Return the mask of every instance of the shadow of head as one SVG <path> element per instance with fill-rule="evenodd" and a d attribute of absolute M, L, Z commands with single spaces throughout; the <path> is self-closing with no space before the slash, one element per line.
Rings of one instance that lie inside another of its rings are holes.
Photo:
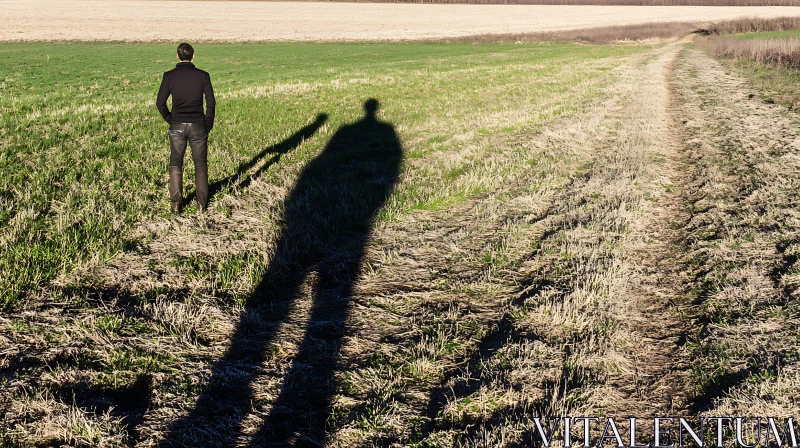
<path fill-rule="evenodd" d="M 299 178 L 293 195 L 289 199 L 291 203 L 304 204 L 311 200 L 318 208 L 306 211 L 316 215 L 346 217 L 352 215 L 362 221 L 368 220 L 376 212 L 391 191 L 397 179 L 402 148 L 394 127 L 388 123 L 378 120 L 377 115 L 380 105 L 378 99 L 370 98 L 363 103 L 364 116 L 361 120 L 341 126 L 330 139 L 321 153 L 306 166 Z M 301 200 L 296 194 L 306 196 Z"/>
<path fill-rule="evenodd" d="M 372 120 L 376 120 L 376 115 L 380 105 L 377 99 L 371 98 L 364 102 L 365 118 Z"/>
<path fill-rule="evenodd" d="M 325 123 L 329 117 L 327 113 L 319 113 L 316 117 L 314 122 L 317 126 L 317 127 Z"/>

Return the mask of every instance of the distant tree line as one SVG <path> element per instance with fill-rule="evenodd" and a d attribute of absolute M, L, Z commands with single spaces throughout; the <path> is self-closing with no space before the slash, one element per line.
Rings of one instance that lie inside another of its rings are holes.
<path fill-rule="evenodd" d="M 411 3 L 440 4 L 518 4 L 541 5 L 624 5 L 647 6 L 800 6 L 800 0 L 349 0 L 354 2 Z"/>

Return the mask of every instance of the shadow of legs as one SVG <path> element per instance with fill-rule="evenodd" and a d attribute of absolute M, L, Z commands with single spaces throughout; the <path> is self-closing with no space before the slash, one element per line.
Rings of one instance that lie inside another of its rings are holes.
<path fill-rule="evenodd" d="M 343 338 L 346 331 L 346 320 L 354 281 L 357 275 L 362 253 L 357 253 L 346 268 L 334 273 L 322 271 L 314 292 L 313 305 L 308 328 L 290 369 L 285 376 L 281 391 L 260 431 L 254 438 L 251 446 L 280 445 L 295 442 L 324 446 L 326 424 L 335 390 L 334 376 Z M 354 246 L 363 250 L 363 244 Z"/>
<path fill-rule="evenodd" d="M 230 347 L 223 357 L 213 365 L 211 376 L 189 415 L 175 422 L 170 426 L 166 440 L 159 445 L 165 447 L 226 446 L 237 430 L 243 418 L 252 411 L 253 394 L 251 388 L 253 382 L 261 373 L 262 365 L 267 358 L 269 349 L 283 321 L 287 318 L 298 290 L 305 277 L 305 271 L 288 279 L 285 270 L 277 263 L 273 263 L 253 295 L 248 299 L 231 341 Z M 279 253 L 275 258 L 284 259 L 283 255 Z M 271 287 L 280 284 L 278 288 Z"/>
<path fill-rule="evenodd" d="M 207 203 L 220 191 L 226 187 L 233 185 L 240 181 L 242 176 L 269 154 L 274 154 L 256 173 L 246 178 L 239 186 L 241 188 L 246 188 L 252 180 L 256 178 L 273 164 L 280 160 L 280 156 L 294 149 L 307 139 L 311 138 L 328 119 L 328 115 L 324 113 L 318 114 L 313 122 L 300 129 L 291 136 L 276 144 L 267 147 L 254 156 L 247 162 L 240 164 L 235 173 L 209 184 L 207 188 L 208 193 L 207 198 Z M 197 190 L 188 195 L 183 202 L 184 206 L 188 205 L 197 196 Z"/>
<path fill-rule="evenodd" d="M 312 269 L 320 273 L 320 279 L 312 299 L 311 322 L 277 401 L 273 403 L 267 422 L 253 442 L 256 447 L 265 442 L 280 443 L 299 432 L 298 440 L 324 440 L 324 424 L 333 393 L 332 378 L 344 328 L 347 304 L 375 216 L 385 203 L 398 179 L 403 150 L 392 125 L 377 120 L 378 101 L 372 99 L 365 102 L 365 118 L 339 129 L 320 154 L 305 166 L 284 204 L 283 226 L 276 242 L 277 249 L 252 297 L 245 304 L 245 310 L 237 326 L 228 351 L 214 367 L 208 384 L 190 415 L 172 425 L 163 446 L 217 446 L 230 444 L 240 431 L 243 418 L 250 413 L 257 413 L 259 404 L 252 389 L 281 323 L 287 319 L 305 278 Z M 314 123 L 276 147 L 274 152 L 279 155 L 297 146 L 309 132 L 315 131 L 326 119 L 321 115 Z M 298 420 L 291 409 L 289 419 L 279 418 L 280 411 L 296 404 L 304 408 Z M 227 182 L 234 182 L 254 164 L 244 164 Z M 311 415 L 313 421 L 304 424 L 302 415 Z M 284 419 L 279 428 L 269 422 Z M 301 384 L 301 388 L 292 387 L 293 381 Z M 282 435 L 272 434 L 278 428 Z"/>

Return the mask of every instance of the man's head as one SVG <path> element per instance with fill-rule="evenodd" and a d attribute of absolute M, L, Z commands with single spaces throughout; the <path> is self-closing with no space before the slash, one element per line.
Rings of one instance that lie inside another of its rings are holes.
<path fill-rule="evenodd" d="M 194 51 L 193 47 L 189 44 L 184 42 L 179 45 L 177 49 L 177 56 L 180 61 L 185 62 L 189 62 L 193 61 Z"/>

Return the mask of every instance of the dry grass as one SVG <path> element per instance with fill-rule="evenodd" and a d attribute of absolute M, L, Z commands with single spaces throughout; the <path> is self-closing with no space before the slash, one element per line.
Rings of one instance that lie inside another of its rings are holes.
<path fill-rule="evenodd" d="M 696 395 L 691 410 L 712 415 L 794 415 L 798 411 L 795 385 L 800 367 L 796 353 L 798 337 L 797 324 L 798 309 L 796 274 L 797 239 L 799 234 L 796 189 L 800 181 L 800 161 L 797 157 L 800 146 L 796 131 L 798 123 L 796 116 L 786 115 L 783 108 L 766 102 L 742 79 L 725 71 L 721 65 L 699 50 L 687 50 L 676 72 L 675 93 L 683 115 L 685 152 L 693 168 L 685 193 L 689 213 L 684 230 L 685 265 L 695 279 L 686 292 L 695 304 L 686 311 L 694 327 L 686 347 L 692 367 Z"/>
<path fill-rule="evenodd" d="M 698 26 L 684 22 L 672 22 L 670 23 L 648 23 L 624 26 L 602 27 L 581 30 L 544 33 L 543 37 L 556 40 L 573 41 L 601 44 L 616 43 L 630 41 L 658 41 L 679 39 L 697 31 Z"/>
<path fill-rule="evenodd" d="M 517 154 L 498 153 L 493 156 L 499 165 L 509 157 L 537 158 L 534 186 L 527 176 L 504 176 L 491 186 L 491 194 L 461 207 L 410 216 L 377 232 L 374 251 L 382 253 L 379 274 L 361 281 L 358 294 L 395 313 L 399 331 L 390 344 L 376 344 L 377 355 L 367 349 L 366 359 L 381 359 L 379 367 L 368 362 L 346 373 L 346 385 L 336 402 L 335 415 L 349 416 L 335 420 L 332 446 L 354 446 L 386 440 L 413 440 L 413 428 L 420 428 L 422 435 L 417 441 L 432 446 L 504 446 L 530 443 L 533 432 L 530 415 L 646 414 L 671 411 L 670 402 L 679 407 L 681 375 L 662 375 L 670 367 L 676 328 L 667 324 L 677 322 L 647 270 L 657 256 L 668 250 L 668 239 L 655 238 L 649 230 L 670 215 L 661 210 L 668 160 L 659 157 L 668 136 L 662 117 L 667 106 L 666 90 L 661 82 L 675 49 L 660 51 L 652 62 L 641 60 L 621 73 L 623 79 L 604 91 L 609 100 L 595 103 L 591 113 L 554 125 L 541 134 L 519 143 Z M 374 321 L 379 317 L 370 308 L 358 310 L 364 321 Z M 645 322 L 657 313 L 661 328 L 650 328 Z"/>
<path fill-rule="evenodd" d="M 122 417 L 113 415 L 112 411 L 100 412 L 88 411 L 75 404 L 66 404 L 38 390 L 32 390 L 31 394 L 14 403 L 8 411 L 12 413 L 24 412 L 33 420 L 32 424 L 16 427 L 4 435 L 9 438 L 2 442 L 11 442 L 15 439 L 38 440 L 43 445 L 64 443 L 73 446 L 114 447 L 124 446 L 126 435 Z"/>
<path fill-rule="evenodd" d="M 649 369 L 668 369 L 673 328 L 649 328 L 645 316 L 658 313 L 661 322 L 676 322 L 646 267 L 667 248 L 665 237 L 654 238 L 647 229 L 664 226 L 667 160 L 659 155 L 669 136 L 663 117 L 668 101 L 662 80 L 676 51 L 673 46 L 627 60 L 624 69 L 583 81 L 537 105 L 492 113 L 433 119 L 419 126 L 434 135 L 463 130 L 423 157 L 415 156 L 395 195 L 422 194 L 428 201 L 416 211 L 391 213 L 374 228 L 364 267 L 351 297 L 346 321 L 332 326 L 345 329 L 339 345 L 318 339 L 312 348 L 320 360 L 336 356 L 330 409 L 305 405 L 304 391 L 330 388 L 299 354 L 304 333 L 322 328 L 310 315 L 318 277 L 312 274 L 301 287 L 296 302 L 279 322 L 273 317 L 281 308 L 244 310 L 217 294 L 217 276 L 205 274 L 195 281 L 192 260 L 169 263 L 178 247 L 221 257 L 232 232 L 246 234 L 241 243 L 272 258 L 279 198 L 288 194 L 261 180 L 251 183 L 247 197 L 218 205 L 235 209 L 234 218 L 215 213 L 204 218 L 186 217 L 141 225 L 153 234 L 145 248 L 129 253 L 92 273 L 78 272 L 72 281 L 116 285 L 121 289 L 102 288 L 103 295 L 79 288 L 60 297 L 67 303 L 90 303 L 75 309 L 58 306 L 5 323 L 13 332 L 12 350 L 26 350 L 13 360 L 24 373 L 11 387 L 35 380 L 60 398 L 74 390 L 80 409 L 94 409 L 88 416 L 109 441 L 155 443 L 167 436 L 178 446 L 250 444 L 277 409 L 299 440 L 326 440 L 328 446 L 424 442 L 432 446 L 495 446 L 529 440 L 532 422 L 525 415 L 580 413 L 638 413 L 669 409 L 680 376 L 656 376 Z M 241 362 L 216 368 L 211 361 L 221 357 L 235 321 L 243 322 L 255 346 L 263 333 L 276 333 L 263 362 Z M 197 397 L 215 391 L 215 410 L 229 417 L 184 422 L 176 436 L 172 425 L 197 404 Z M 119 403 L 120 395 L 139 397 L 121 412 L 128 435 L 118 440 L 104 418 L 103 403 Z M 617 66 L 617 61 L 568 63 L 552 76 L 563 83 L 580 74 Z M 19 429 L 8 433 L 25 441 L 45 441 L 33 426 L 11 416 Z M 224 388 L 245 380 L 252 399 L 242 401 Z M 513 122 L 523 126 L 519 132 L 477 132 Z M 555 120 L 566 106 L 583 112 L 571 119 Z M 21 416 L 35 407 L 23 402 L 10 415 Z M 424 140 L 405 139 L 408 151 L 415 151 Z M 284 393 L 298 398 L 292 403 L 275 403 Z M 151 384 L 142 380 L 141 365 L 153 374 Z M 549 122 L 546 129 L 526 128 L 525 124 Z M 37 362 L 58 367 L 49 375 Z M 145 393 L 133 394 L 141 383 L 149 384 Z M 466 193 L 471 201 L 451 200 Z"/>
<path fill-rule="evenodd" d="M 582 29 L 531 33 L 505 34 L 492 34 L 443 39 L 437 39 L 433 41 L 452 42 L 464 41 L 478 43 L 500 42 L 523 43 L 556 41 L 601 44 L 633 42 L 659 42 L 679 39 L 691 34 L 712 35 L 720 35 L 792 30 L 800 28 L 800 18 L 792 17 L 779 17 L 769 18 L 749 17 L 735 20 L 720 20 L 709 23 L 693 22 L 655 22 L 616 26 L 600 26 Z"/>
<path fill-rule="evenodd" d="M 428 39 L 433 42 L 505 43 L 535 43 L 558 42 L 601 44 L 642 43 L 657 43 L 678 39 L 700 30 L 699 26 L 686 22 L 669 22 L 665 23 L 647 23 L 631 25 L 598 27 L 576 30 L 555 31 L 534 33 L 504 34 L 492 34 L 440 39 Z"/>
<path fill-rule="evenodd" d="M 737 21 L 712 27 L 710 33 L 719 33 L 718 37 L 698 41 L 699 46 L 721 58 L 730 67 L 746 76 L 761 93 L 765 101 L 773 102 L 785 106 L 790 110 L 797 110 L 800 105 L 800 95 L 796 88 L 797 80 L 800 76 L 797 69 L 800 64 L 800 41 L 798 41 L 798 31 L 800 24 L 795 18 L 779 18 L 771 20 L 761 20 Z M 732 33 L 744 33 L 737 36 L 724 36 Z"/>
<path fill-rule="evenodd" d="M 736 39 L 717 39 L 713 41 L 713 45 L 714 53 L 719 56 L 728 56 L 741 59 L 747 59 L 752 60 L 760 64 L 779 64 L 791 67 L 796 67 L 800 66 L 800 38 L 780 38 L 778 39 L 752 39 L 748 40 Z"/>
<path fill-rule="evenodd" d="M 800 216 L 796 211 L 800 166 L 797 121 L 760 99 L 707 55 L 673 43 L 654 47 L 592 47 L 628 53 L 591 60 L 570 59 L 563 49 L 549 71 L 539 73 L 540 60 L 515 61 L 493 52 L 486 63 L 435 72 L 426 66 L 385 69 L 369 74 L 346 71 L 352 82 L 278 84 L 226 91 L 229 100 L 287 95 L 289 101 L 324 90 L 337 97 L 343 85 L 397 85 L 396 79 L 419 79 L 420 102 L 408 107 L 428 113 L 397 125 L 406 153 L 404 170 L 381 215 L 369 222 L 359 269 L 331 276 L 352 257 L 340 241 L 291 215 L 305 209 L 326 228 L 338 225 L 325 203 L 297 200 L 296 192 L 327 192 L 323 179 L 302 190 L 295 183 L 333 130 L 321 125 L 317 138 L 297 139 L 281 163 L 254 160 L 237 171 L 252 181 L 231 188 L 205 215 L 162 218 L 140 223 L 132 233 L 138 244 L 113 259 L 93 259 L 35 292 L 18 312 L 1 317 L 0 442 L 9 445 L 153 446 L 165 441 L 175 446 L 260 446 L 269 441 L 342 447 L 408 445 L 437 447 L 529 445 L 533 439 L 532 415 L 796 415 L 799 366 L 797 359 Z M 594 41 L 681 35 L 686 24 L 603 30 Z M 457 78 L 491 80 L 469 89 L 471 107 L 457 108 L 448 92 L 438 103 L 429 97 Z M 300 268 L 304 275 L 289 295 L 254 305 L 252 301 L 287 281 Z M 336 172 L 370 172 L 377 164 L 359 159 L 335 162 Z M 281 245 L 286 231 L 301 243 Z"/>
<path fill-rule="evenodd" d="M 203 19 L 195 21 L 173 21 L 173 11 L 186 8 L 186 2 L 179 1 L 99 0 L 49 0 L 34 4 L 25 0 L 7 0 L 0 3 L 0 41 L 140 41 L 171 42 L 184 40 L 197 41 L 271 41 L 412 40 L 492 34 L 517 34 L 628 25 L 657 22 L 683 22 L 700 23 L 749 17 L 800 16 L 798 8 L 776 6 L 760 7 L 698 7 L 678 6 L 641 8 L 634 6 L 599 7 L 595 6 L 475 5 L 467 7 L 460 5 L 377 4 L 285 2 L 213 1 L 202 2 Z"/>
<path fill-rule="evenodd" d="M 520 357 L 517 383 L 531 376 L 531 362 L 547 363 L 549 376 L 537 388 L 537 409 L 558 391 L 547 379 L 559 382 L 564 361 L 561 347 L 538 347 L 521 339 L 504 348 L 506 332 L 523 299 L 535 265 L 521 269 L 516 263 L 538 256 L 534 246 L 545 230 L 536 224 L 596 153 L 591 148 L 611 148 L 602 115 L 593 112 L 617 81 L 616 68 L 645 47 L 502 46 L 477 65 L 475 47 L 455 45 L 470 57 L 459 55 L 439 71 L 418 63 L 419 51 L 408 57 L 415 65 L 381 66 L 372 73 L 349 69 L 335 82 L 298 84 L 298 89 L 230 89 L 229 102 L 250 94 L 257 105 L 270 95 L 286 95 L 288 103 L 313 94 L 317 110 L 322 92 L 340 102 L 340 94 L 360 98 L 366 83 L 373 92 L 386 82 L 385 99 L 396 93 L 397 79 L 425 81 L 403 91 L 402 101 L 387 101 L 381 117 L 395 117 L 407 156 L 407 168 L 381 218 L 376 220 L 358 281 L 346 297 L 337 297 L 339 278 L 321 282 L 325 268 L 342 257 L 335 240 L 322 243 L 324 257 L 314 264 L 292 298 L 260 307 L 245 304 L 259 283 L 273 284 L 264 267 L 283 261 L 287 277 L 323 234 L 303 232 L 310 220 L 291 220 L 294 236 L 311 240 L 277 256 L 285 205 L 299 175 L 336 129 L 326 124 L 314 138 L 299 139 L 279 163 L 245 157 L 243 177 L 253 181 L 220 194 L 209 214 L 159 218 L 141 223 L 130 235 L 138 244 L 111 260 L 94 259 L 26 297 L 19 310 L 1 323 L 2 368 L 10 380 L 1 384 L 4 415 L 0 436 L 24 443 L 71 443 L 76 432 L 52 423 L 62 437 L 53 439 L 24 416 L 41 414 L 41 403 L 50 403 L 54 415 L 64 406 L 78 408 L 109 445 L 151 445 L 168 438 L 175 446 L 249 445 L 260 430 L 292 430 L 284 439 L 329 440 L 328 445 L 411 443 L 425 432 L 442 447 L 467 440 L 458 432 L 481 412 L 448 399 L 446 384 L 470 377 L 463 366 L 478 366 L 476 351 L 502 367 L 504 352 Z M 499 377 L 486 391 L 486 400 L 505 407 L 521 397 Z M 232 337 L 238 335 L 240 349 L 254 355 L 223 363 Z M 583 358 L 605 356 L 581 349 L 567 361 L 582 369 Z M 459 93 L 466 82 L 479 82 L 464 98 L 441 87 L 450 82 Z M 596 388 L 593 372 L 578 376 L 580 390 Z M 201 410 L 213 413 L 207 418 L 188 418 L 201 396 L 213 399 L 199 402 Z M 326 292 L 322 307 L 335 311 L 320 319 L 317 302 L 321 286 Z M 47 399 L 31 402 L 18 399 L 31 389 Z M 541 51 L 551 51 L 555 61 L 543 63 Z M 247 132 L 232 128 L 240 145 Z M 581 118 L 559 123 L 559 119 L 581 112 Z M 447 421 L 436 421 L 439 409 L 445 409 Z M 592 342 L 605 336 L 590 329 Z M 358 159 L 347 165 L 360 174 Z M 313 401 L 330 397 L 330 407 Z M 111 424 L 121 418 L 123 433 Z M 544 122 L 554 126 L 541 133 Z M 570 337 L 553 330 L 555 338 Z M 290 137 L 270 135 L 270 141 Z M 595 358 L 585 362 L 597 369 Z"/>
<path fill-rule="evenodd" d="M 800 28 L 800 18 L 788 16 L 784 17 L 762 18 L 756 17 L 752 17 L 736 20 L 719 21 L 708 27 L 706 33 L 715 35 L 736 34 L 755 32 L 794 30 Z"/>

